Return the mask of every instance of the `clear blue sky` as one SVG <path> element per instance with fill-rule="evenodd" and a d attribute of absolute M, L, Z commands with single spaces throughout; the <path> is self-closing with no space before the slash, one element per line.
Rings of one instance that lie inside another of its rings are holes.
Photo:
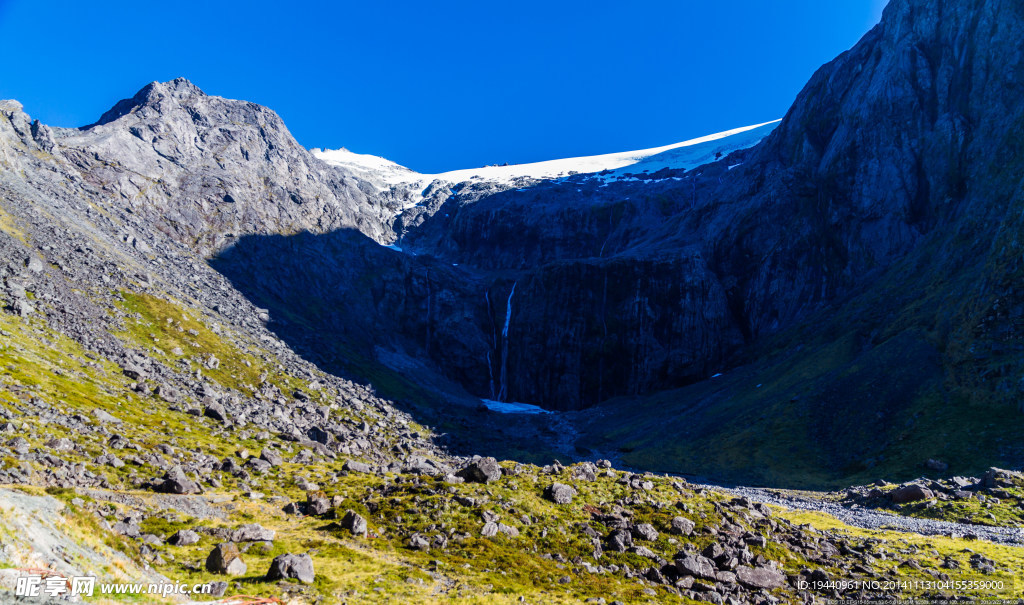
<path fill-rule="evenodd" d="M 416 1 L 250 2 L 193 2 L 0 0 L 0 98 L 18 98 L 32 116 L 55 126 L 79 126 L 93 122 L 119 99 L 131 96 L 149 81 L 187 77 L 208 93 L 258 102 L 278 111 L 300 144 L 382 155 L 417 170 L 428 172 L 506 162 L 516 163 L 651 147 L 782 116 L 812 71 L 855 43 L 879 18 L 885 0 L 639 0 L 635 2 L 535 0 L 508 2 L 422 0 Z"/>

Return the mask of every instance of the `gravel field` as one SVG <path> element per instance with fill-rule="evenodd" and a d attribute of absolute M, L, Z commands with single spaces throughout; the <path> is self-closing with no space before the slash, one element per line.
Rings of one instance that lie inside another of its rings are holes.
<path fill-rule="evenodd" d="M 939 535 L 953 537 L 972 537 L 997 543 L 1024 547 L 1024 529 L 1018 528 L 986 526 L 908 517 L 880 511 L 862 508 L 850 508 L 842 505 L 813 498 L 787 494 L 781 494 L 774 490 L 741 487 L 729 488 L 708 485 L 708 488 L 746 497 L 752 500 L 798 510 L 806 510 L 822 512 L 830 515 L 849 525 L 867 529 L 883 529 L 901 531 L 926 535 Z"/>

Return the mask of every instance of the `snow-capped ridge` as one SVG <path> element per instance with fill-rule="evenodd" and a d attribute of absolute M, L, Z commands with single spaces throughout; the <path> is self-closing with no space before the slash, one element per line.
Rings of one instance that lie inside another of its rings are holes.
<path fill-rule="evenodd" d="M 326 162 L 347 169 L 368 180 L 383 190 L 396 185 L 408 186 L 418 194 L 432 182 L 439 180 L 455 184 L 468 181 L 491 182 L 510 186 L 520 179 L 546 180 L 564 177 L 573 174 L 593 174 L 611 170 L 617 173 L 603 176 L 612 178 L 627 173 L 653 172 L 663 168 L 689 169 L 711 161 L 722 155 L 755 145 L 776 127 L 778 120 L 737 128 L 655 148 L 503 166 L 488 166 L 430 174 L 420 173 L 379 156 L 355 153 L 343 148 L 335 150 L 313 149 L 313 155 Z"/>

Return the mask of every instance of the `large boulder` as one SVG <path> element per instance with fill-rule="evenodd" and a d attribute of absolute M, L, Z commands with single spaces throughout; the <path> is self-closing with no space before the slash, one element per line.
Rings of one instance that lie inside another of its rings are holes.
<path fill-rule="evenodd" d="M 190 530 L 179 530 L 167 539 L 168 543 L 177 546 L 187 546 L 195 544 L 200 541 L 200 537 L 197 532 Z"/>
<path fill-rule="evenodd" d="M 992 466 L 984 475 L 981 480 L 981 485 L 986 488 L 1005 487 L 1013 486 L 1013 479 L 1021 479 L 1021 474 L 1017 472 L 998 468 Z"/>
<path fill-rule="evenodd" d="M 283 464 L 284 460 L 281 454 L 272 448 L 262 448 L 260 455 L 260 459 L 268 463 L 273 467 L 279 466 Z"/>
<path fill-rule="evenodd" d="M 372 473 L 373 471 L 372 467 L 368 464 L 359 461 L 347 460 L 343 466 L 343 470 L 361 473 Z"/>
<path fill-rule="evenodd" d="M 208 572 L 235 576 L 244 574 L 247 570 L 247 566 L 242 559 L 238 547 L 232 542 L 220 543 L 212 550 L 208 556 L 205 565 Z"/>
<path fill-rule="evenodd" d="M 690 535 L 693 533 L 695 526 L 694 522 L 684 517 L 678 516 L 671 520 L 672 533 L 679 535 Z"/>
<path fill-rule="evenodd" d="M 773 589 L 781 587 L 785 584 L 786 578 L 783 573 L 775 569 L 768 567 L 758 567 L 738 566 L 735 571 L 738 582 L 750 588 L 761 589 Z"/>
<path fill-rule="evenodd" d="M 316 516 L 326 515 L 331 509 L 331 502 L 322 491 L 307 492 L 306 514 Z"/>
<path fill-rule="evenodd" d="M 228 415 L 223 405 L 216 402 L 205 407 L 204 412 L 205 416 L 215 420 L 223 422 L 228 419 Z"/>
<path fill-rule="evenodd" d="M 274 558 L 266 575 L 266 580 L 292 579 L 296 579 L 304 583 L 312 583 L 314 580 L 314 572 L 313 563 L 308 554 L 283 554 Z"/>
<path fill-rule="evenodd" d="M 456 474 L 467 482 L 486 483 L 497 481 L 501 477 L 502 471 L 497 461 L 491 457 L 477 457 L 472 460 L 462 469 Z"/>
<path fill-rule="evenodd" d="M 234 530 L 231 534 L 231 540 L 234 542 L 251 542 L 262 541 L 269 542 L 275 540 L 276 530 L 264 528 L 258 524 L 245 524 Z"/>
<path fill-rule="evenodd" d="M 368 526 L 366 519 L 357 513 L 347 509 L 341 521 L 342 528 L 348 530 L 354 535 L 358 536 L 367 534 Z"/>
<path fill-rule="evenodd" d="M 554 483 L 545 489 L 545 497 L 558 504 L 567 504 L 571 503 L 573 498 L 577 493 L 573 487 L 559 483 Z"/>
<path fill-rule="evenodd" d="M 635 539 L 651 541 L 657 540 L 659 534 L 655 528 L 650 523 L 641 523 L 632 528 L 632 533 Z"/>
<path fill-rule="evenodd" d="M 167 472 L 162 481 L 157 482 L 155 487 L 158 492 L 178 495 L 199 493 L 200 489 L 195 482 L 188 478 L 184 471 L 178 465 Z"/>
<path fill-rule="evenodd" d="M 609 550 L 617 552 L 626 552 L 628 548 L 632 546 L 633 541 L 631 532 L 627 529 L 620 528 L 612 531 L 608 538 L 607 542 Z"/>
<path fill-rule="evenodd" d="M 96 419 L 99 423 L 106 424 L 118 424 L 122 422 L 122 420 L 112 415 L 104 410 L 98 408 L 93 410 L 93 414 Z"/>
<path fill-rule="evenodd" d="M 686 575 L 713 580 L 717 580 L 717 570 L 715 564 L 709 559 L 700 555 L 687 555 L 675 561 L 676 567 L 681 575 Z"/>
<path fill-rule="evenodd" d="M 915 484 L 911 484 L 899 488 L 893 491 L 890 496 L 893 503 L 899 504 L 912 502 L 931 499 L 935 496 L 932 491 L 922 486 Z"/>
<path fill-rule="evenodd" d="M 429 551 L 430 547 L 430 542 L 419 533 L 415 533 L 410 538 L 408 542 L 409 547 L 415 550 L 424 551 Z"/>

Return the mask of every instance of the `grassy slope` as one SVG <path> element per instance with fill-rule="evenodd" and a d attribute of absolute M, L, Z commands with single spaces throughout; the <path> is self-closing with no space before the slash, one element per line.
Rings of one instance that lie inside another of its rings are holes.
<path fill-rule="evenodd" d="M 513 602 L 521 595 L 533 600 L 570 603 L 597 596 L 631 602 L 684 602 L 656 585 L 611 574 L 588 574 L 570 560 L 577 556 L 596 564 L 645 569 L 652 562 L 632 553 L 608 553 L 598 562 L 589 557 L 593 548 L 577 525 L 586 522 L 606 533 L 591 517 L 592 510 L 611 511 L 615 502 L 630 502 L 637 522 L 651 522 L 662 534 L 649 547 L 667 560 L 687 542 L 700 549 L 714 539 L 701 528 L 722 523 L 714 503 L 724 496 L 676 489 L 669 478 L 649 477 L 654 487 L 640 492 L 619 481 L 623 473 L 614 472 L 593 482 L 573 481 L 580 494 L 570 506 L 556 506 L 542 497 L 543 488 L 552 480 L 571 481 L 568 469 L 558 477 L 546 477 L 537 466 L 522 466 L 496 484 L 449 485 L 436 479 L 389 475 L 340 474 L 340 461 L 307 466 L 290 463 L 250 482 L 248 489 L 264 492 L 266 498 L 248 499 L 228 475 L 222 474 L 223 486 L 208 493 L 228 498 L 216 506 L 226 515 L 223 520 L 193 519 L 173 510 L 160 511 L 152 494 L 134 489 L 134 479 L 155 476 L 158 470 L 129 464 L 121 469 L 93 465 L 91 459 L 107 451 L 96 437 L 82 436 L 82 449 L 59 455 L 106 476 L 111 485 L 146 502 L 150 512 L 141 529 L 165 539 L 176 530 L 200 525 L 233 527 L 254 521 L 279 532 L 272 546 L 252 545 L 243 556 L 250 568 L 228 592 L 278 596 L 287 590 L 310 600 L 320 597 L 351 602 L 441 602 L 458 594 L 469 602 Z M 289 443 L 223 434 L 211 420 L 172 410 L 157 398 L 134 393 L 116 365 L 85 352 L 74 343 L 50 331 L 41 319 L 22 320 L 0 313 L 0 326 L 5 337 L 0 350 L 0 400 L 16 417 L 35 450 L 62 430 L 24 413 L 24 399 L 32 395 L 56 407 L 59 413 L 88 415 L 98 407 L 126 420 L 118 431 L 150 451 L 157 443 L 172 443 L 182 452 L 198 450 L 223 458 L 243 447 L 255 452 L 268 443 L 288 452 Z M 214 354 L 222 361 L 219 370 L 202 370 L 223 386 L 247 391 L 262 372 L 282 388 L 303 388 L 302 380 L 275 372 L 272 356 L 234 334 L 212 332 L 196 313 L 175 302 L 124 292 L 120 338 L 170 365 Z M 204 557 L 218 540 L 208 536 L 192 547 L 156 546 L 155 553 L 141 554 L 139 543 L 103 531 L 91 510 L 98 510 L 110 524 L 131 510 L 122 504 L 100 503 L 74 490 L 51 489 L 47 492 L 69 504 L 68 517 L 94 529 L 80 539 L 117 546 L 141 563 L 148 561 L 169 578 L 193 582 L 221 579 L 203 570 Z M 284 515 L 283 504 L 306 498 L 295 482 L 300 475 L 319 483 L 327 495 L 343 498 L 341 510 L 352 508 L 368 518 L 372 537 L 358 538 L 339 528 L 336 519 Z M 262 577 L 274 556 L 286 552 L 310 552 L 318 575 L 313 586 L 267 583 Z M 478 538 L 483 522 L 477 511 L 455 502 L 455 496 L 473 497 L 521 532 L 519 537 Z M 790 572 L 821 567 L 776 541 L 754 551 L 781 562 Z M 469 533 L 463 541 L 450 540 L 448 548 L 419 552 L 406 547 L 410 532 L 420 532 L 430 540 L 439 533 Z M 678 514 L 692 518 L 699 529 L 693 539 L 668 535 L 669 521 Z M 1021 565 L 1013 552 L 992 553 L 1004 568 Z M 7 459 L 5 465 L 23 465 L 23 461 Z M 902 568 L 902 578 L 918 573 Z M 922 556 L 926 568 L 935 557 Z M 751 523 L 748 528 L 756 532 L 764 530 Z"/>

